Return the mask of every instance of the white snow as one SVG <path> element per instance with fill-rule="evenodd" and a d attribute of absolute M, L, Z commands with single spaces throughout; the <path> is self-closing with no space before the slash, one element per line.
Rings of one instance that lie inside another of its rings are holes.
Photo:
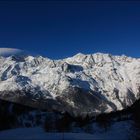
<path fill-rule="evenodd" d="M 125 56 L 113 56 L 109 54 L 105 54 L 99 53 L 86 55 L 80 53 L 72 57 L 61 60 L 53 60 L 39 56 L 40 57 L 27 56 L 22 58 L 4 57 L 0 57 L 0 98 L 5 99 L 5 95 L 12 91 L 14 92 L 19 90 L 22 91 L 32 91 L 31 93 L 33 97 L 37 94 L 41 97 L 45 99 L 52 98 L 56 102 L 57 102 L 56 98 L 60 98 L 62 106 L 65 101 L 64 110 L 71 114 L 72 109 L 78 115 L 83 112 L 88 114 L 97 115 L 92 112 L 106 113 L 107 112 L 125 109 L 127 106 L 131 106 L 135 101 L 139 99 L 140 95 L 140 59 L 133 58 Z M 1 49 L 0 52 L 5 52 L 5 49 Z"/>

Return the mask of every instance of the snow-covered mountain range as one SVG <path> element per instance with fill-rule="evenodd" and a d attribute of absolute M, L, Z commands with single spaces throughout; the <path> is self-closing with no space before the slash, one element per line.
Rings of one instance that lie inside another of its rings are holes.
<path fill-rule="evenodd" d="M 0 98 L 6 100 L 42 109 L 53 110 L 61 112 L 67 112 L 72 116 L 77 117 L 96 116 L 100 114 L 124 109 L 131 105 L 140 98 L 140 59 L 133 58 L 125 56 L 113 56 L 109 54 L 105 54 L 99 53 L 87 55 L 80 53 L 72 57 L 60 60 L 53 60 L 39 56 L 35 57 L 31 56 L 13 56 L 6 57 L 0 56 Z"/>

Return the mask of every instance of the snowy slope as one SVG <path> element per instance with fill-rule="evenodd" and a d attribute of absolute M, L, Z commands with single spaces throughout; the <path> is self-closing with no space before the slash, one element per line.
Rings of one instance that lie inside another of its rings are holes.
<path fill-rule="evenodd" d="M 75 117 L 80 116 L 84 117 L 87 115 L 91 116 L 95 116 L 102 113 L 107 113 L 113 111 L 121 110 L 131 106 L 134 102 L 140 98 L 140 59 L 133 58 L 125 56 L 114 56 L 107 54 L 98 53 L 90 55 L 85 55 L 80 53 L 72 57 L 61 60 L 52 60 L 48 58 L 28 56 L 18 57 L 20 56 L 0 57 L 0 98 L 2 99 L 11 101 L 39 108 L 52 110 L 56 110 L 62 112 L 67 112 L 71 115 Z"/>
<path fill-rule="evenodd" d="M 133 130 L 131 127 L 131 122 L 125 122 L 121 121 L 123 122 L 117 122 L 112 125 L 110 129 L 104 130 L 101 131 L 101 128 L 97 125 L 96 127 L 96 124 L 93 125 L 94 131 L 92 134 L 88 133 L 80 132 L 82 133 L 51 133 L 45 132 L 42 128 L 38 127 L 30 128 L 20 128 L 11 130 L 1 131 L 0 134 L 0 138 L 3 140 L 23 140 L 27 140 L 31 139 L 38 140 L 46 139 L 47 140 L 103 140 L 116 140 L 120 139 L 122 140 L 131 139 L 135 139 L 135 135 L 133 132 L 132 134 Z"/>

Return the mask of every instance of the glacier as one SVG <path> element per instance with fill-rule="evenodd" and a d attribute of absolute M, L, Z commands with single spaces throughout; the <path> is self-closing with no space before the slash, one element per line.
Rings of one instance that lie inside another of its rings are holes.
<path fill-rule="evenodd" d="M 30 56 L 32 55 L 23 56 L 13 55 L 8 57 L 0 56 L 0 99 L 1 99 L 21 104 L 33 107 L 50 111 L 57 111 L 63 113 L 67 113 L 73 117 L 80 117 L 84 118 L 88 116 L 91 117 L 95 117 L 101 114 L 106 113 L 114 112 L 126 109 L 132 105 L 138 100 L 140 99 L 140 59 L 136 58 L 128 57 L 124 55 L 120 56 L 114 56 L 110 54 L 97 53 L 93 54 L 85 54 L 79 53 L 71 57 L 67 58 L 58 60 L 53 60 L 46 57 L 38 56 Z"/>

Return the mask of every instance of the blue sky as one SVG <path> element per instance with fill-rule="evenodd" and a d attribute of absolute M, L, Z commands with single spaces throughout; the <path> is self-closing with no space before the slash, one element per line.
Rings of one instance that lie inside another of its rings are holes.
<path fill-rule="evenodd" d="M 140 1 L 100 1 L 102 0 L 95 1 L 87 0 L 65 1 L 61 0 L 53 1 L 42 1 L 33 0 L 27 1 L 28 0 L 21 1 L 13 0 L 4 0 L 0 2 L 0 47 L 18 48 L 29 51 L 34 52 L 41 55 L 56 59 L 71 56 L 79 52 L 86 53 L 94 53 L 98 52 L 109 53 L 117 55 L 123 54 L 135 57 L 140 57 Z"/>

